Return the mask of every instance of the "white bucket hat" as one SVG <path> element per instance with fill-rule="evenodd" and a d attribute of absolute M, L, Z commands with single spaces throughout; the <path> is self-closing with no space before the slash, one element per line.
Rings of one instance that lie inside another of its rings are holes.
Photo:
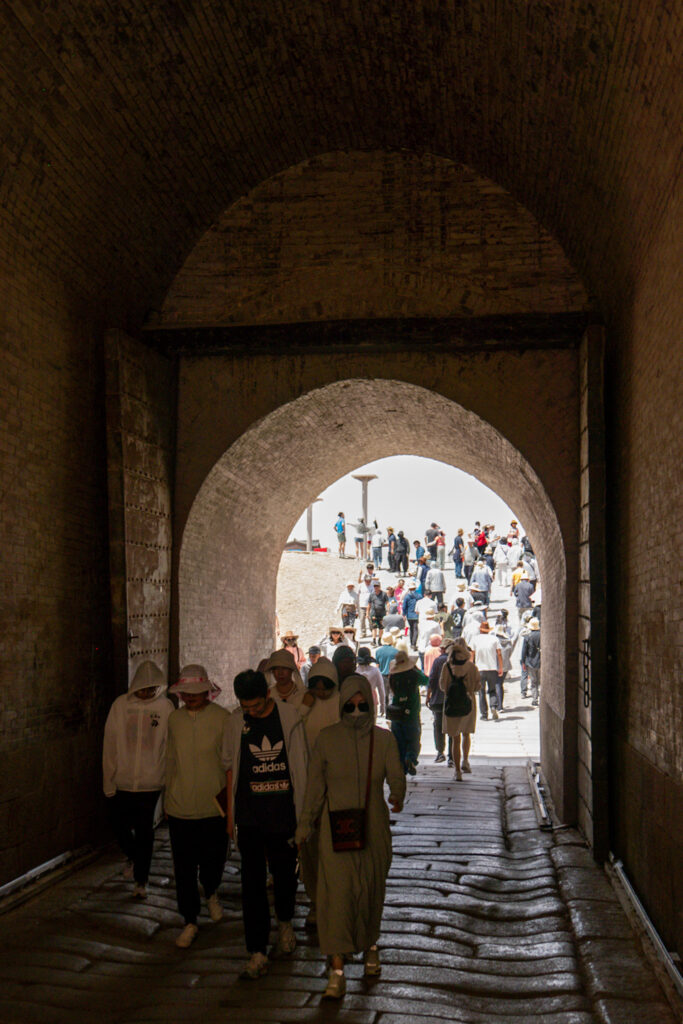
<path fill-rule="evenodd" d="M 198 664 L 191 664 L 184 667 L 180 672 L 178 680 L 170 688 L 170 692 L 175 693 L 182 693 L 197 694 L 205 692 L 212 693 L 216 684 L 212 684 L 204 667 Z"/>

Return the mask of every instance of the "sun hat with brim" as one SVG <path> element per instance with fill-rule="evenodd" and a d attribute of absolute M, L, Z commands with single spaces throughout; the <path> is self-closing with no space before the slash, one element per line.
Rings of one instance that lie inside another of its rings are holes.
<path fill-rule="evenodd" d="M 349 633 L 353 634 L 354 639 L 356 634 L 356 630 L 355 626 L 348 625 L 343 627 L 343 633 L 345 634 L 349 634 Z"/>
<path fill-rule="evenodd" d="M 289 630 L 280 636 L 282 640 L 290 639 L 297 640 L 298 638 L 298 634 L 295 634 L 293 631 Z"/>
<path fill-rule="evenodd" d="M 178 680 L 170 688 L 170 692 L 183 694 L 181 693 L 197 694 L 205 692 L 212 692 L 215 685 L 211 683 L 206 670 L 203 666 L 196 664 L 191 664 L 186 666 L 181 670 Z"/>
<path fill-rule="evenodd" d="M 394 641 L 392 634 L 387 632 L 381 636 L 381 645 L 393 645 Z"/>
<path fill-rule="evenodd" d="M 328 626 L 328 634 L 330 635 L 334 632 L 338 633 L 343 634 L 343 626 L 333 625 Z"/>
<path fill-rule="evenodd" d="M 417 588 L 417 584 L 415 580 L 411 580 L 408 585 L 408 589 L 415 589 Z"/>
<path fill-rule="evenodd" d="M 392 662 L 389 671 L 389 675 L 399 674 L 403 672 L 406 672 L 414 668 L 418 659 L 417 655 L 412 656 L 403 651 L 399 651 L 396 657 Z"/>
<path fill-rule="evenodd" d="M 540 630 L 540 623 L 538 619 L 533 617 L 528 620 L 528 628 L 532 630 Z"/>
<path fill-rule="evenodd" d="M 263 671 L 269 671 L 277 667 L 288 668 L 296 671 L 296 662 L 292 653 L 283 649 L 271 652 Z"/>
<path fill-rule="evenodd" d="M 492 630 L 490 624 L 486 621 L 482 621 L 479 628 L 481 633 L 488 633 Z"/>

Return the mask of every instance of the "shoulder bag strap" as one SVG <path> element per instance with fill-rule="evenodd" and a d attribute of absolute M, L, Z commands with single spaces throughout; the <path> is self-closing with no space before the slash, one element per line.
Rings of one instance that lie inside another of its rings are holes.
<path fill-rule="evenodd" d="M 371 780 L 371 774 L 373 754 L 374 744 L 374 731 L 375 727 L 373 723 L 370 734 L 370 739 L 369 756 L 367 777 L 364 807 L 365 811 L 367 809 L 369 797 Z"/>

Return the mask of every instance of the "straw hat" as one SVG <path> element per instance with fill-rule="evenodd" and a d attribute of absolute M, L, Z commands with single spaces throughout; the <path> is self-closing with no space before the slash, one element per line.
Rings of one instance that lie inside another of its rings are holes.
<path fill-rule="evenodd" d="M 540 629 L 540 623 L 538 619 L 534 617 L 529 619 L 528 624 L 529 629 L 536 631 Z"/>
<path fill-rule="evenodd" d="M 298 638 L 298 634 L 296 634 L 290 629 L 285 632 L 285 633 L 281 635 L 281 640 L 288 640 L 286 639 L 297 640 Z"/>
<path fill-rule="evenodd" d="M 381 641 L 382 645 L 394 645 L 394 638 L 391 633 L 387 632 L 382 634 Z"/>
<path fill-rule="evenodd" d="M 481 633 L 489 633 L 491 630 L 490 624 L 486 621 L 482 621 L 479 628 Z"/>
<path fill-rule="evenodd" d="M 287 668 L 296 671 L 296 663 L 293 655 L 288 650 L 280 649 L 272 653 L 268 659 L 263 671 L 269 671 L 277 667 Z"/>
<path fill-rule="evenodd" d="M 399 651 L 395 659 L 393 660 L 389 669 L 389 674 L 397 674 L 408 671 L 413 668 L 414 668 L 418 660 L 417 655 L 412 656 L 403 651 Z"/>

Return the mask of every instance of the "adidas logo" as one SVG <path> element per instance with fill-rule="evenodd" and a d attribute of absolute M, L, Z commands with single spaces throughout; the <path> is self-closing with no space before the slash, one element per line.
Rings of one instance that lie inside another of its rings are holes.
<path fill-rule="evenodd" d="M 260 762 L 271 762 L 281 755 L 283 745 L 283 741 L 278 741 L 272 747 L 267 736 L 264 736 L 261 748 L 254 744 L 249 744 L 250 753 Z"/>

